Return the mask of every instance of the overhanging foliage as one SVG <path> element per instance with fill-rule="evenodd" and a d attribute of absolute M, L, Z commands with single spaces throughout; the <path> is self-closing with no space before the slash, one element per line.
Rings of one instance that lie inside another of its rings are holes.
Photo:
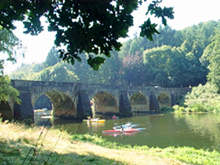
<path fill-rule="evenodd" d="M 133 16 L 130 14 L 147 0 L 31 0 L 2 0 L 0 7 L 0 25 L 9 30 L 15 29 L 13 22 L 17 20 L 22 21 L 26 29 L 25 33 L 29 33 L 33 35 L 39 34 L 43 29 L 40 19 L 42 16 L 46 17 L 49 24 L 48 31 L 56 31 L 55 45 L 59 47 L 60 57 L 67 62 L 74 64 L 75 60 L 81 61 L 80 55 L 86 55 L 84 53 L 89 54 L 88 63 L 93 69 L 97 70 L 104 61 L 105 57 L 95 57 L 99 54 L 103 54 L 108 57 L 110 56 L 110 51 L 114 50 L 120 50 L 121 44 L 117 39 L 127 37 L 128 30 L 133 24 Z M 172 8 L 162 7 L 160 5 L 163 0 L 154 0 L 146 5 L 146 22 L 141 27 L 141 36 L 145 36 L 151 40 L 154 33 L 158 33 L 156 29 L 156 25 L 150 21 L 149 15 L 153 15 L 155 17 L 161 18 L 164 25 L 166 25 L 166 18 L 173 18 L 173 12 Z"/>

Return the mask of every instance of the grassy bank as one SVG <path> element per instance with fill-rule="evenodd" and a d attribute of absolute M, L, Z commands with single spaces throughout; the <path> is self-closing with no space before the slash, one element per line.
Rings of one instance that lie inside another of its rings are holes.
<path fill-rule="evenodd" d="M 155 165 L 180 165 L 187 164 L 216 165 L 220 164 L 220 152 L 210 152 L 187 147 L 169 147 L 164 149 L 158 148 L 150 148 L 146 146 L 125 146 L 109 142 L 99 137 L 87 135 L 76 135 L 72 136 L 63 131 L 52 129 L 48 129 L 41 127 L 28 127 L 20 124 L 10 123 L 4 123 L 0 122 L 0 164 L 3 165 L 36 165 L 59 165 L 63 164 L 72 165 L 81 165 L 94 164 L 98 165 L 109 164 L 115 164 L 138 165 L 142 164 Z"/>

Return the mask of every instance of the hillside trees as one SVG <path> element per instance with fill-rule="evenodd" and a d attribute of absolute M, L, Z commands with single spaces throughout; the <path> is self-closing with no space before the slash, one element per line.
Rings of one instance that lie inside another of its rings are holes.
<path fill-rule="evenodd" d="M 162 27 L 160 26 L 159 30 L 158 30 L 160 33 L 160 35 L 154 35 L 154 42 L 152 42 L 151 47 L 147 47 L 149 48 L 158 47 L 165 45 L 168 45 L 173 47 L 176 46 L 180 46 L 183 41 L 182 42 L 182 37 L 183 37 L 180 31 L 177 31 L 168 26 Z M 145 49 L 147 49 L 146 47 Z"/>
<path fill-rule="evenodd" d="M 206 79 L 207 69 L 199 63 L 199 58 L 196 58 L 196 53 L 188 52 L 184 50 L 184 47 L 178 47 L 164 46 L 160 47 L 147 50 L 144 53 L 144 67 L 148 70 L 145 72 L 150 72 L 153 78 L 154 79 L 150 80 L 154 84 L 156 84 L 160 86 L 171 87 L 181 87 L 179 86 L 186 87 L 192 85 L 190 86 L 195 86 L 199 84 L 199 83 L 203 83 L 203 85 L 206 81 Z"/>
<path fill-rule="evenodd" d="M 195 112 L 218 112 L 220 106 L 219 102 L 220 96 L 219 97 L 220 87 L 220 65 L 219 67 L 220 59 L 220 26 L 214 22 L 210 22 L 209 24 L 205 24 L 206 26 L 199 24 L 202 28 L 201 30 L 207 29 L 205 34 L 210 34 L 210 36 L 206 36 L 207 38 L 208 39 L 204 39 L 206 47 L 203 50 L 203 54 L 200 58 L 200 60 L 203 66 L 208 67 L 209 71 L 208 76 L 207 74 L 208 79 L 207 83 L 204 85 L 200 85 L 196 87 L 193 87 L 191 92 L 186 95 L 184 103 L 188 110 Z M 211 29 L 215 33 L 209 33 Z M 209 28 L 204 28 L 204 27 L 208 27 Z M 214 27 L 212 26 L 215 25 Z"/>
<path fill-rule="evenodd" d="M 146 70 L 152 74 L 153 79 L 149 81 L 156 85 L 168 87 L 168 86 L 177 85 L 182 85 L 177 81 L 182 81 L 182 79 L 180 76 L 181 73 L 184 73 L 184 66 L 180 66 L 186 64 L 183 57 L 182 52 L 175 48 L 173 48 L 169 46 L 163 46 L 161 47 L 155 48 L 147 50 L 144 53 L 144 67 L 146 67 Z M 182 61 L 177 63 L 176 62 L 176 61 Z M 182 84 L 184 83 L 183 81 Z"/>
<path fill-rule="evenodd" d="M 61 62 L 51 66 L 50 66 L 43 70 L 39 72 L 34 75 L 35 76 L 34 79 L 40 81 L 49 81 L 66 82 L 71 82 L 76 81 L 78 80 L 78 76 L 69 69 L 68 68 L 68 64 L 66 64 L 62 62 Z"/>
<path fill-rule="evenodd" d="M 67 82 L 78 81 L 78 77 L 73 71 L 73 66 L 63 62 L 59 59 L 57 50 L 53 47 L 52 47 L 48 54 L 48 55 L 44 63 L 38 64 L 32 64 L 30 65 L 26 64 L 22 64 L 20 68 L 15 72 L 17 73 L 13 73 L 9 76 L 13 79 L 35 80 L 40 81 L 62 81 Z"/>
<path fill-rule="evenodd" d="M 136 86 L 146 84 L 146 82 L 145 78 L 147 75 L 147 74 L 144 69 L 143 64 L 143 59 L 142 54 L 136 53 L 136 54 L 129 56 L 129 55 L 123 58 L 122 62 L 122 66 L 121 70 L 122 78 L 123 83 L 124 83 L 130 86 Z"/>
<path fill-rule="evenodd" d="M 128 0 L 124 1 L 120 0 L 109 0 L 105 1 L 95 0 L 91 1 L 87 0 L 61 0 L 57 1 L 43 0 L 36 0 L 32 1 L 26 0 L 19 0 L 15 1 L 3 0 L 0 6 L 0 25 L 9 30 L 15 29 L 13 22 L 14 20 L 22 21 L 26 30 L 25 33 L 29 33 L 33 35 L 39 34 L 43 29 L 40 19 L 42 16 L 46 17 L 49 24 L 48 30 L 56 32 L 56 37 L 55 42 L 56 46 L 60 47 L 59 50 L 62 59 L 73 64 L 74 64 L 75 60 L 81 61 L 81 56 L 85 54 L 90 54 L 87 59 L 89 64 L 95 69 L 98 69 L 100 64 L 104 62 L 106 59 L 95 55 L 102 54 L 109 57 L 112 50 L 120 50 L 121 44 L 118 39 L 120 38 L 127 37 L 128 28 L 133 25 L 133 19 L 132 12 L 145 2 L 146 8 L 146 20 L 141 27 L 141 36 L 145 36 L 152 41 L 152 35 L 159 32 L 155 29 L 157 25 L 151 22 L 149 15 L 153 15 L 154 17 L 161 18 L 163 24 L 166 25 L 167 18 L 173 19 L 173 12 L 172 8 L 165 7 L 161 7 L 162 0 L 154 0 L 146 5 L 146 0 Z"/>
<path fill-rule="evenodd" d="M 46 59 L 44 63 L 46 67 L 55 65 L 56 64 L 62 60 L 59 59 L 59 55 L 58 52 L 55 47 L 52 47 L 48 54 Z"/>
<path fill-rule="evenodd" d="M 143 37 L 135 37 L 123 43 L 123 45 L 120 51 L 112 51 L 112 57 L 105 62 L 99 69 L 98 71 L 94 71 L 87 63 L 86 55 L 82 55 L 82 62 L 76 62 L 73 66 L 71 65 L 65 64 L 60 61 L 53 65 L 49 66 L 46 59 L 44 63 L 31 66 L 31 69 L 26 68 L 22 69 L 31 71 L 30 77 L 40 80 L 38 71 L 48 69 L 44 74 L 48 76 L 51 76 L 55 74 L 48 74 L 55 64 L 61 63 L 59 68 L 62 69 L 61 65 L 77 76 L 77 80 L 72 76 L 72 81 L 78 81 L 84 83 L 122 84 L 132 86 L 152 86 L 152 85 L 168 87 L 181 87 L 196 86 L 199 84 L 206 84 L 207 79 L 209 60 L 216 44 L 216 40 L 212 37 L 216 35 L 213 30 L 220 22 L 215 22 L 211 21 L 203 24 L 203 23 L 196 26 L 190 27 L 179 31 L 173 30 L 168 27 L 162 28 L 160 30 L 160 35 L 154 36 L 154 40 L 151 42 Z M 46 78 L 45 76 L 44 80 L 50 79 L 56 82 L 57 78 Z M 26 73 L 22 76 L 27 76 L 30 74 Z M 51 54 L 52 58 L 57 57 Z M 23 77 L 23 79 L 27 79 L 27 77 Z M 38 77 L 33 75 L 38 74 Z M 168 35 L 170 37 L 164 37 Z M 60 72 L 57 69 L 56 72 Z M 17 73 L 19 73 L 18 69 Z"/>
<path fill-rule="evenodd" d="M 118 56 L 116 51 L 111 51 L 112 57 L 107 60 L 106 61 L 104 64 L 103 63 L 99 69 L 100 70 L 94 70 L 89 67 L 87 63 L 85 57 L 81 62 L 77 62 L 70 68 L 72 69 L 71 71 L 75 73 L 78 77 L 80 82 L 84 83 L 88 83 L 93 84 L 93 83 L 110 84 L 118 84 L 120 80 L 120 76 L 119 74 L 121 66 L 121 62 Z"/>
<path fill-rule="evenodd" d="M 122 65 L 120 60 L 116 51 L 111 51 L 112 57 L 105 62 L 100 68 L 98 71 L 92 71 L 92 74 L 89 75 L 94 75 L 94 78 L 90 80 L 90 83 L 95 82 L 106 84 L 114 85 L 118 85 L 120 83 L 121 75 L 120 70 L 121 72 L 121 67 Z"/>
<path fill-rule="evenodd" d="M 211 21 L 190 27 L 178 32 L 174 32 L 172 36 L 174 41 L 179 44 L 173 45 L 172 40 L 164 38 L 164 39 L 159 38 L 155 39 L 155 42 L 159 43 L 162 42 L 173 47 L 167 47 L 163 46 L 158 48 L 149 49 L 145 51 L 144 56 L 144 60 L 145 66 L 154 77 L 152 81 L 155 84 L 163 86 L 196 86 L 201 83 L 201 84 L 205 84 L 207 80 L 206 77 L 208 73 L 208 58 L 210 53 L 212 52 L 214 45 L 212 41 L 213 32 L 216 27 L 220 22 Z M 168 27 L 163 28 L 168 29 Z M 167 30 L 171 32 L 172 30 Z M 156 40 L 159 39 L 160 42 Z M 163 34 L 161 37 L 163 38 Z"/>
<path fill-rule="evenodd" d="M 119 73 L 121 65 L 121 63 L 119 59 L 118 58 L 117 52 L 113 52 L 111 53 L 116 53 L 112 57 L 103 64 L 98 71 L 92 69 L 87 63 L 85 58 L 80 62 L 76 62 L 75 65 L 72 65 L 65 63 L 57 57 L 57 50 L 53 48 L 52 48 L 48 54 L 48 55 L 45 61 L 41 64 L 33 64 L 29 65 L 23 64 L 16 72 L 11 74 L 10 77 L 14 79 L 34 80 L 41 81 L 55 81 L 72 82 L 79 81 L 85 83 L 95 83 L 114 84 L 118 84 L 119 82 Z"/>

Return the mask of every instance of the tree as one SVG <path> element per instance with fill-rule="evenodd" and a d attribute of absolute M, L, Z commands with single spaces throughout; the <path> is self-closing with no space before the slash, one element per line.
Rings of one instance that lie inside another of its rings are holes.
<path fill-rule="evenodd" d="M 0 54 L 1 52 L 0 61 L 0 102 L 6 102 L 10 99 L 18 103 L 20 102 L 19 98 L 18 97 L 19 93 L 16 89 L 11 86 L 9 77 L 5 76 L 3 71 L 4 67 L 3 66 L 6 61 L 11 61 L 11 62 L 15 61 L 14 54 L 14 47 L 18 45 L 19 44 L 19 40 L 14 36 L 12 32 L 9 31 L 4 29 L 0 26 Z"/>
<path fill-rule="evenodd" d="M 163 46 L 161 47 L 155 48 L 147 50 L 144 53 L 144 65 L 146 69 L 145 73 L 149 72 L 152 75 L 150 80 L 149 81 L 156 85 L 158 85 L 166 87 L 186 87 L 190 85 L 194 86 L 197 85 L 202 82 L 203 84 L 206 74 L 204 74 L 203 67 L 200 67 L 195 64 L 197 62 L 196 60 L 192 61 L 188 59 L 184 50 L 180 47 Z"/>
<path fill-rule="evenodd" d="M 20 103 L 20 99 L 18 98 L 19 94 L 19 93 L 16 89 L 11 86 L 9 77 L 7 76 L 0 76 L 0 102 L 6 102 L 10 100 L 15 102 Z"/>
<path fill-rule="evenodd" d="M 52 46 L 52 48 L 49 52 L 45 62 L 46 67 L 55 65 L 56 64 L 59 62 L 60 62 L 59 56 L 57 51 L 54 46 L 53 48 Z"/>
<path fill-rule="evenodd" d="M 90 79 L 90 83 L 97 82 L 95 83 L 100 83 L 112 85 L 118 85 L 121 77 L 119 73 L 121 69 L 121 62 L 118 57 L 117 52 L 113 51 L 111 53 L 113 56 L 109 59 L 102 65 L 98 71 L 96 71 L 92 70 L 91 73 L 93 74 L 89 74 L 91 78 Z"/>
<path fill-rule="evenodd" d="M 15 60 L 14 54 L 15 55 L 14 47 L 20 44 L 19 40 L 18 39 L 13 33 L 9 31 L 4 29 L 0 26 L 0 51 L 1 55 L 0 60 L 0 75 L 3 75 L 3 66 L 6 61 L 9 61 L 14 62 Z"/>
<path fill-rule="evenodd" d="M 78 78 L 76 74 L 74 73 L 69 69 L 68 68 L 68 64 L 64 64 L 63 61 L 52 66 L 50 66 L 43 70 L 35 74 L 33 78 L 34 78 L 34 80 L 44 81 L 48 81 L 65 82 L 73 82 L 78 80 Z"/>
<path fill-rule="evenodd" d="M 122 83 L 127 83 L 127 85 L 132 86 L 136 86 L 145 84 L 146 81 L 143 81 L 146 79 L 144 79 L 147 75 L 147 74 L 144 69 L 143 64 L 142 51 L 141 53 L 141 57 L 139 53 L 135 52 L 136 53 L 131 55 L 129 54 L 123 58 L 122 64 L 123 67 L 121 71 L 123 73 L 122 76 L 123 80 L 124 78 L 124 82 Z"/>
<path fill-rule="evenodd" d="M 66 0 L 19 0 L 13 1 L 9 0 L 2 0 L 0 7 L 0 25 L 9 30 L 14 29 L 13 21 L 17 20 L 22 21 L 26 30 L 25 33 L 29 33 L 35 35 L 39 34 L 43 29 L 40 19 L 42 16 L 46 17 L 49 24 L 48 31 L 56 31 L 55 45 L 59 47 L 59 52 L 62 59 L 73 64 L 74 64 L 75 60 L 81 61 L 80 55 L 89 54 L 87 61 L 93 68 L 97 70 L 101 64 L 105 61 L 104 57 L 99 56 L 99 54 L 103 54 L 109 57 L 112 50 L 120 50 L 121 44 L 118 39 L 121 38 L 126 37 L 128 32 L 129 27 L 133 25 L 133 19 L 132 12 L 145 2 L 147 0 Z M 154 15 L 154 17 L 161 18 L 164 25 L 166 25 L 167 18 L 173 18 L 173 12 L 172 8 L 164 7 L 159 6 L 163 0 L 153 0 L 146 8 L 146 18 L 150 15 Z M 157 24 L 151 22 L 149 17 L 141 26 L 141 36 L 145 36 L 152 41 L 152 34 L 159 33 L 156 29 Z M 65 49 L 61 48 L 65 45 Z"/>
<path fill-rule="evenodd" d="M 216 30 L 216 33 L 214 37 L 213 36 L 213 40 L 211 44 L 210 42 L 211 47 L 208 48 L 211 48 L 209 57 L 208 60 L 209 58 L 209 63 L 210 63 L 208 67 L 210 71 L 208 75 L 208 77 L 209 81 L 217 86 L 218 90 L 219 93 L 220 91 L 220 64 L 219 66 L 220 62 L 220 28 L 219 26 Z"/>
<path fill-rule="evenodd" d="M 151 78 L 153 79 L 149 80 L 149 81 L 155 85 L 164 86 L 168 86 L 169 82 L 169 77 L 168 79 L 169 73 L 168 69 L 169 67 L 167 61 L 169 61 L 171 58 L 171 47 L 169 46 L 163 46 L 161 47 L 155 48 L 147 50 L 144 53 L 144 65 L 146 69 L 146 72 L 150 72 L 152 74 Z"/>

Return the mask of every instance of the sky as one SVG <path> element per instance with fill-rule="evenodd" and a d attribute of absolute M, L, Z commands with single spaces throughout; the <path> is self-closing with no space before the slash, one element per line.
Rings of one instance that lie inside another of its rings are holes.
<path fill-rule="evenodd" d="M 205 22 L 211 20 L 220 20 L 220 12 L 219 8 L 220 4 L 220 0 L 163 0 L 163 5 L 174 8 L 174 20 L 168 20 L 168 24 L 172 29 L 180 30 L 186 27 L 198 24 L 201 22 Z M 37 36 L 32 36 L 27 34 L 23 34 L 23 24 L 19 23 L 16 30 L 14 30 L 14 34 L 22 41 L 24 57 L 21 56 L 17 57 L 17 63 L 15 64 L 8 63 L 5 67 L 5 73 L 7 74 L 14 70 L 23 63 L 28 64 L 37 63 L 41 63 L 45 60 L 48 53 L 54 44 L 55 33 L 47 32 L 47 30 L 44 31 Z M 134 27 L 130 27 L 128 34 L 130 38 L 139 32 L 138 27 L 146 20 L 145 13 L 147 7 L 143 6 L 133 13 L 134 19 Z"/>

